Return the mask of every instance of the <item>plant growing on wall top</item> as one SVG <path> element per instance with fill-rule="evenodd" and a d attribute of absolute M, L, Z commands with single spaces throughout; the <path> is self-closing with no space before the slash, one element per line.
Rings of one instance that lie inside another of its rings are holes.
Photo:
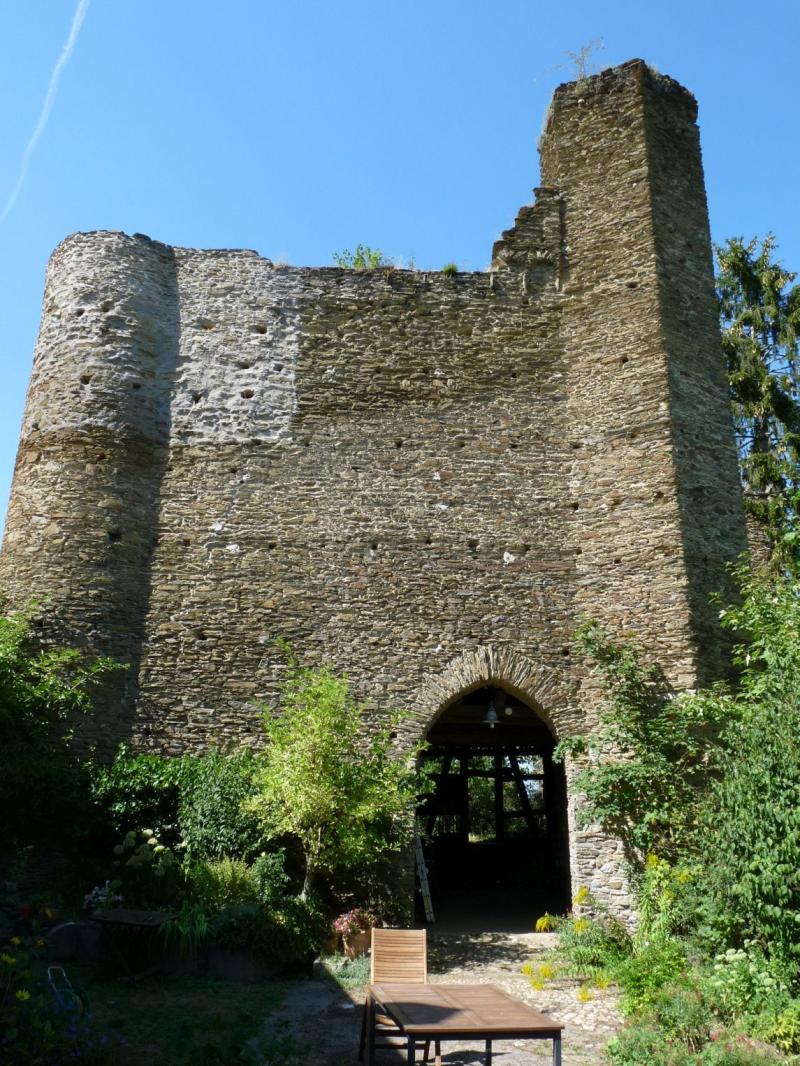
<path fill-rule="evenodd" d="M 342 268 L 359 270 L 374 269 L 391 265 L 389 261 L 380 250 L 359 243 L 355 246 L 355 250 L 345 249 L 340 252 L 332 252 L 332 257 L 336 265 Z"/>

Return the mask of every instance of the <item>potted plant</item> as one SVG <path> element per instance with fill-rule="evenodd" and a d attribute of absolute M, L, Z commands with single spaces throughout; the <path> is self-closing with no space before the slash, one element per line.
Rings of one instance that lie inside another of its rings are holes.
<path fill-rule="evenodd" d="M 366 953 L 370 949 L 372 927 L 379 924 L 377 917 L 373 912 L 367 909 L 357 907 L 338 916 L 333 923 L 333 928 L 337 935 L 341 937 L 345 954 L 350 958 L 355 958 Z"/>

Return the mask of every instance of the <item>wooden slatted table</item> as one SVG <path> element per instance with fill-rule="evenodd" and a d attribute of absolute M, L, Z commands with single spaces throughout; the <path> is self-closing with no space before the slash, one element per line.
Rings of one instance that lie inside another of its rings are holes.
<path fill-rule="evenodd" d="M 368 1064 L 373 1066 L 375 1049 L 375 1013 L 378 1008 L 396 1022 L 407 1042 L 408 1064 L 415 1063 L 416 1045 L 421 1042 L 455 1040 L 485 1040 L 487 1066 L 492 1066 L 492 1040 L 505 1039 L 551 1040 L 553 1045 L 553 1066 L 561 1065 L 561 1036 L 564 1026 L 492 985 L 457 985 L 402 983 L 379 983 L 367 986 Z M 441 1066 L 441 1060 L 437 1055 L 436 1066 Z"/>

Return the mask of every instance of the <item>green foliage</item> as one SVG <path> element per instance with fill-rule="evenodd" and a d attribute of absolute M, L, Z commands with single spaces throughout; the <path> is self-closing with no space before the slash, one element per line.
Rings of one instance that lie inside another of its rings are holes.
<path fill-rule="evenodd" d="M 697 1053 L 707 1044 L 718 1023 L 701 989 L 696 983 L 684 978 L 675 984 L 665 985 L 650 1001 L 650 1009 L 647 1015 L 654 1025 L 666 1038 L 686 1047 L 690 1052 Z"/>
<path fill-rule="evenodd" d="M 800 1054 L 800 1000 L 795 999 L 788 1002 L 781 1008 L 768 1010 L 757 1018 L 753 1026 L 754 1035 L 777 1047 L 783 1052 L 789 1054 Z"/>
<path fill-rule="evenodd" d="M 686 959 L 683 951 L 677 940 L 666 938 L 651 941 L 639 947 L 633 954 L 622 960 L 614 967 L 613 976 L 623 990 L 621 1008 L 625 1014 L 633 1014 L 653 1005 L 664 988 L 674 983 L 686 969 Z"/>
<path fill-rule="evenodd" d="M 206 941 L 209 933 L 209 916 L 203 905 L 184 899 L 177 915 L 162 927 L 162 934 L 167 946 L 177 946 L 180 954 L 184 956 L 195 956 Z"/>
<path fill-rule="evenodd" d="M 409 759 L 401 760 L 394 755 L 389 726 L 364 735 L 361 709 L 349 694 L 347 682 L 326 667 L 315 670 L 292 668 L 283 691 L 283 706 L 280 714 L 265 713 L 264 722 L 268 743 L 256 778 L 260 792 L 250 806 L 259 816 L 267 840 L 294 839 L 302 850 L 305 866 L 304 897 L 318 876 L 352 868 L 367 869 L 388 852 L 398 850 L 410 840 L 410 812 L 414 811 L 418 788 L 417 775 Z"/>
<path fill-rule="evenodd" d="M 624 1026 L 606 1049 L 607 1058 L 615 1066 L 772 1066 L 776 1060 L 776 1055 L 766 1048 L 740 1034 L 714 1033 L 712 1041 L 695 1053 L 681 1040 L 667 1034 L 654 1023 Z"/>
<path fill-rule="evenodd" d="M 684 865 L 671 866 L 668 862 L 651 853 L 647 857 L 637 885 L 637 906 L 638 922 L 635 938 L 636 945 L 657 941 L 693 932 L 697 921 L 697 884 L 704 874 Z"/>
<path fill-rule="evenodd" d="M 123 834 L 141 825 L 151 825 L 156 833 L 174 845 L 179 841 L 177 829 L 179 804 L 182 790 L 186 789 L 194 771 L 193 764 L 186 758 L 170 758 L 149 754 L 135 754 L 125 745 L 120 745 L 114 760 L 110 765 L 94 764 L 90 767 L 92 800 L 100 816 L 106 819 L 117 834 Z"/>
<path fill-rule="evenodd" d="M 216 913 L 226 907 L 246 903 L 257 902 L 259 898 L 259 888 L 253 869 L 242 860 L 224 857 L 220 859 L 197 860 L 188 864 L 185 869 L 186 889 L 188 897 L 200 906 L 208 913 Z"/>
<path fill-rule="evenodd" d="M 559 937 L 559 952 L 566 962 L 562 972 L 567 976 L 585 980 L 605 975 L 629 955 L 631 948 L 629 935 L 623 926 L 610 915 L 601 913 L 596 917 L 570 917 L 560 920 L 557 930 Z"/>
<path fill-rule="evenodd" d="M 257 819 L 247 808 L 247 802 L 255 793 L 255 777 L 258 766 L 258 756 L 246 749 L 234 754 L 210 753 L 194 758 L 192 772 L 186 774 L 186 783 L 181 791 L 178 815 L 182 843 L 188 858 L 221 858 L 227 855 L 234 855 L 246 860 L 253 858 L 260 849 L 261 836 Z M 183 757 L 184 764 L 191 757 Z"/>
<path fill-rule="evenodd" d="M 749 938 L 765 946 L 770 956 L 784 960 L 787 980 L 797 989 L 800 985 L 800 882 L 797 875 L 797 856 L 800 852 L 800 719 L 800 589 L 788 576 L 773 580 L 741 574 L 742 604 L 724 613 L 723 624 L 747 640 L 734 651 L 741 673 L 735 713 L 730 715 L 716 760 L 717 776 L 712 781 L 701 813 L 698 851 L 715 857 L 702 881 L 706 892 L 704 914 L 718 940 L 741 948 Z"/>
<path fill-rule="evenodd" d="M 738 571 L 741 603 L 721 612 L 721 622 L 739 641 L 732 653 L 739 672 L 736 685 L 670 699 L 637 650 L 610 641 L 594 626 L 585 645 L 598 663 L 608 689 L 598 741 L 589 750 L 598 761 L 585 764 L 579 784 L 589 798 L 589 817 L 625 835 L 638 866 L 637 886 L 640 919 L 629 956 L 605 970 L 622 986 L 624 1007 L 636 1021 L 621 1032 L 608 1051 L 613 1062 L 761 1063 L 771 1061 L 769 1049 L 751 1036 L 784 1041 L 784 1051 L 793 1043 L 800 983 L 800 888 L 796 861 L 800 850 L 800 689 L 800 589 L 789 573 L 771 576 Z M 641 853 L 652 841 L 661 844 L 673 862 Z M 579 739 L 562 746 L 578 754 L 584 749 Z M 732 1030 L 714 1040 L 721 1024 Z M 632 781 L 640 782 L 642 795 L 634 795 Z M 637 818 L 645 822 L 645 831 L 636 829 Z M 677 780 L 669 784 L 667 767 Z"/>
<path fill-rule="evenodd" d="M 295 963 L 311 960 L 317 952 L 327 922 L 312 901 L 287 898 L 279 909 L 268 909 L 260 903 L 243 903 L 227 907 L 218 913 L 210 922 L 209 937 L 215 945 L 233 950 L 246 950 L 261 961 L 274 963 L 282 970 L 291 969 Z"/>
<path fill-rule="evenodd" d="M 43 940 L 15 937 L 0 945 L 0 1061 L 6 1066 L 48 1066 L 77 1059 L 95 1066 L 112 1062 L 114 1050 L 107 1036 L 96 1031 L 80 997 L 73 989 L 65 989 L 65 993 L 58 1002 L 44 983 L 45 947 Z"/>
<path fill-rule="evenodd" d="M 175 902 L 180 894 L 183 882 L 182 871 L 171 849 L 164 845 L 151 829 L 129 831 L 121 843 L 114 847 L 115 860 L 113 865 L 119 882 L 112 882 L 112 889 L 118 886 L 127 907 L 156 907 Z"/>
<path fill-rule="evenodd" d="M 688 1066 L 692 1061 L 691 1053 L 681 1045 L 675 1047 L 668 1044 L 668 1039 L 657 1025 L 635 1024 L 630 1023 L 622 1028 L 606 1048 L 606 1058 L 615 1066 Z"/>
<path fill-rule="evenodd" d="M 442 269 L 442 272 L 445 276 L 450 277 L 456 276 L 458 273 L 458 267 L 456 263 L 452 262 L 447 262 Z"/>
<path fill-rule="evenodd" d="M 345 955 L 335 955 L 325 956 L 321 959 L 323 974 L 331 980 L 340 988 L 345 991 L 362 990 L 370 981 L 370 959 L 368 955 L 361 955 L 351 959 Z"/>
<path fill-rule="evenodd" d="M 252 871 L 257 890 L 259 900 L 269 907 L 276 907 L 288 893 L 289 878 L 285 869 L 285 853 L 283 849 L 269 853 L 263 853 L 257 857 L 253 864 Z"/>
<path fill-rule="evenodd" d="M 358 243 L 353 251 L 346 249 L 340 252 L 332 252 L 332 257 L 336 265 L 342 268 L 359 270 L 372 269 L 391 266 L 389 261 L 380 250 Z"/>
<path fill-rule="evenodd" d="M 246 802 L 255 792 L 254 779 L 259 757 L 247 750 L 228 755 L 219 752 L 172 757 L 133 753 L 122 744 L 111 766 L 92 766 L 92 796 L 96 807 L 119 833 L 144 824 L 151 825 L 158 834 L 174 846 L 180 845 L 188 859 L 219 858 L 225 855 L 235 855 L 249 860 L 259 851 L 260 834 L 256 817 L 246 809 Z"/>
<path fill-rule="evenodd" d="M 100 677 L 115 666 L 108 658 L 88 662 L 75 650 L 41 650 L 32 635 L 33 610 L 0 616 L 0 811 L 0 848 L 16 848 L 69 836 L 82 820 L 85 783 L 80 765 L 69 748 L 74 724 L 90 710 L 90 691 Z"/>
<path fill-rule="evenodd" d="M 545 915 L 536 922 L 536 931 L 555 931 L 558 935 L 558 948 L 547 954 L 543 963 L 538 965 L 525 964 L 523 971 L 535 989 L 540 990 L 554 977 L 564 977 L 605 985 L 620 963 L 631 955 L 632 945 L 631 937 L 625 926 L 585 889 L 580 888 L 573 903 L 585 913 L 562 916 Z"/>
<path fill-rule="evenodd" d="M 719 724 L 730 711 L 723 693 L 717 688 L 695 695 L 675 695 L 666 684 L 659 669 L 645 662 L 643 653 L 635 644 L 613 641 L 598 623 L 588 623 L 579 630 L 575 639 L 580 650 L 595 663 L 594 674 L 602 679 L 607 698 L 598 706 L 599 728 L 588 740 L 582 737 L 565 738 L 556 749 L 556 758 L 588 752 L 589 762 L 576 779 L 577 790 L 586 794 L 586 803 L 579 816 L 583 825 L 595 821 L 623 841 L 630 859 L 640 868 L 648 851 L 674 857 L 694 827 L 697 790 L 707 781 L 707 761 Z"/>
<path fill-rule="evenodd" d="M 757 1014 L 788 1002 L 788 990 L 778 961 L 769 959 L 758 944 L 748 941 L 745 947 L 740 949 L 729 948 L 725 952 L 717 954 L 702 976 L 702 982 L 705 993 L 717 1016 L 729 1022 L 745 1014 Z"/>
<path fill-rule="evenodd" d="M 799 557 L 800 529 L 797 522 L 800 494 L 800 285 L 792 285 L 796 276 L 774 260 L 776 239 L 769 234 L 759 247 L 756 239 L 746 243 L 740 237 L 729 239 L 724 247 L 716 247 L 718 267 L 717 286 L 724 347 L 748 511 L 761 523 L 768 536 L 775 561 L 779 564 Z"/>

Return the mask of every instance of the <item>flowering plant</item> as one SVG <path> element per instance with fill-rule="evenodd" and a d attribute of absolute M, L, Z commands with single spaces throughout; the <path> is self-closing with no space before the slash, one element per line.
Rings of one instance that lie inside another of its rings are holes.
<path fill-rule="evenodd" d="M 380 924 L 377 915 L 371 910 L 357 907 L 340 915 L 333 921 L 333 929 L 339 935 L 345 938 L 355 933 L 369 930 L 374 926 Z"/>
<path fill-rule="evenodd" d="M 46 956 L 44 939 L 26 936 L 14 936 L 0 944 L 0 1061 L 5 1066 L 26 1066 L 62 1063 L 78 1059 L 90 1066 L 108 1066 L 116 1061 L 114 1043 L 123 1044 L 122 1038 L 113 1038 L 94 1029 L 83 1000 L 69 984 L 69 999 L 59 997 L 52 983 L 48 986 L 43 977 Z"/>
<path fill-rule="evenodd" d="M 120 883 L 107 880 L 104 885 L 95 886 L 90 892 L 85 895 L 83 906 L 86 911 L 90 913 L 102 909 L 120 907 L 124 901 L 122 895 L 117 892 Z"/>

